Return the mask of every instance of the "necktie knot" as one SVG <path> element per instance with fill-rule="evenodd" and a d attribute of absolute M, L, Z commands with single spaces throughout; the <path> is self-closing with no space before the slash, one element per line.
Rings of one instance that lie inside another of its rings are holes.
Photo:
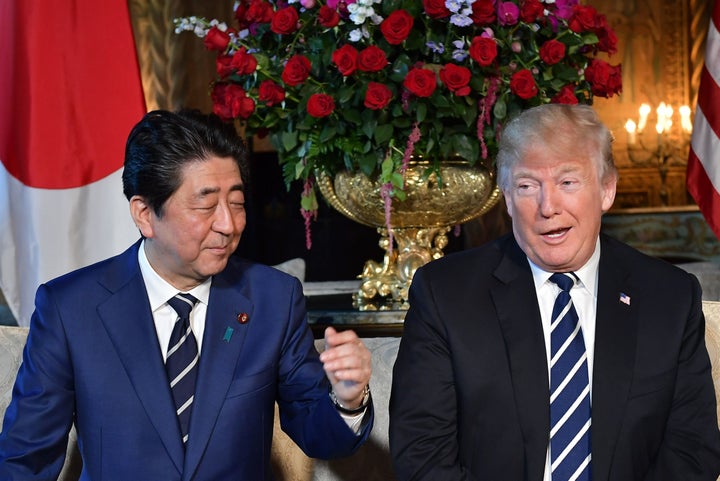
<path fill-rule="evenodd" d="M 562 291 L 569 292 L 571 288 L 575 285 L 576 278 L 574 273 L 555 273 L 551 275 L 550 280 L 557 285 Z"/>
<path fill-rule="evenodd" d="M 172 298 L 166 302 L 175 310 L 178 315 L 180 319 L 189 319 L 189 315 L 192 309 L 198 300 L 190 294 L 184 293 L 178 293 Z"/>

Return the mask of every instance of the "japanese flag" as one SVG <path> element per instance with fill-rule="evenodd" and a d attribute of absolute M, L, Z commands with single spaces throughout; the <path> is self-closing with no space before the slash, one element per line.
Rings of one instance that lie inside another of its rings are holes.
<path fill-rule="evenodd" d="M 28 325 L 34 305 L 34 294 L 39 284 L 61 274 L 120 252 L 140 236 L 129 217 L 128 204 L 122 193 L 121 176 L 125 141 L 130 130 L 146 111 L 126 0 L 0 0 L 0 287 L 20 325 Z"/>

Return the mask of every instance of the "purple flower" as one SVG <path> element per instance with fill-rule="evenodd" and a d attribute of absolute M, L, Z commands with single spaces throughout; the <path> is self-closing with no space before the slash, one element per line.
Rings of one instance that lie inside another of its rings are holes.
<path fill-rule="evenodd" d="M 456 26 L 463 27 L 472 25 L 473 21 L 469 16 L 456 13 L 451 16 L 450 23 Z"/>
<path fill-rule="evenodd" d="M 519 9 L 518 5 L 512 2 L 500 2 L 497 9 L 497 14 L 498 20 L 501 25 L 515 25 L 518 21 L 519 13 Z"/>
<path fill-rule="evenodd" d="M 452 57 L 454 61 L 460 62 L 464 61 L 468 56 L 468 52 L 465 50 L 461 49 L 457 49 L 452 52 Z"/>
<path fill-rule="evenodd" d="M 432 41 L 426 42 L 426 46 L 432 51 L 436 53 L 440 54 L 444 53 L 445 49 L 443 45 Z"/>
<path fill-rule="evenodd" d="M 567 20 L 572 16 L 574 6 L 578 4 L 578 0 L 555 0 L 556 8 L 555 15 L 559 18 Z"/>
<path fill-rule="evenodd" d="M 355 3 L 356 0 L 327 0 L 327 6 L 334 9 L 338 9 L 338 6 L 345 7 L 350 4 Z"/>

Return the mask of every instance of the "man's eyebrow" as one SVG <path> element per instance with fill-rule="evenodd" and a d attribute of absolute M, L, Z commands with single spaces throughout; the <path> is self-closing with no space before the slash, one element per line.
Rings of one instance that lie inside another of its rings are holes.
<path fill-rule="evenodd" d="M 200 190 L 199 195 L 200 197 L 220 192 L 220 187 L 208 187 Z M 233 185 L 230 189 L 230 191 L 237 191 L 244 192 L 244 185 L 241 183 Z"/>

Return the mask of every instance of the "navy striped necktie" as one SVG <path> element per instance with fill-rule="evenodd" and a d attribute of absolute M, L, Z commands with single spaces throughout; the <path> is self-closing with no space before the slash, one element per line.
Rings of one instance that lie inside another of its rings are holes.
<path fill-rule="evenodd" d="M 180 293 L 166 302 L 177 312 L 178 316 L 169 341 L 166 362 L 166 369 L 175 405 L 183 442 L 187 443 L 191 411 L 194 395 L 199 353 L 196 340 L 191 328 L 189 316 L 191 311 L 197 300 L 193 295 Z"/>
<path fill-rule="evenodd" d="M 570 295 L 570 290 L 578 279 L 574 273 L 565 274 L 555 273 L 549 279 L 562 289 L 556 299 L 553 309 L 551 325 L 550 409 L 551 426 L 550 441 L 551 477 L 552 481 L 589 481 L 591 477 L 591 447 L 590 442 L 591 410 L 587 354 L 577 314 Z"/>

